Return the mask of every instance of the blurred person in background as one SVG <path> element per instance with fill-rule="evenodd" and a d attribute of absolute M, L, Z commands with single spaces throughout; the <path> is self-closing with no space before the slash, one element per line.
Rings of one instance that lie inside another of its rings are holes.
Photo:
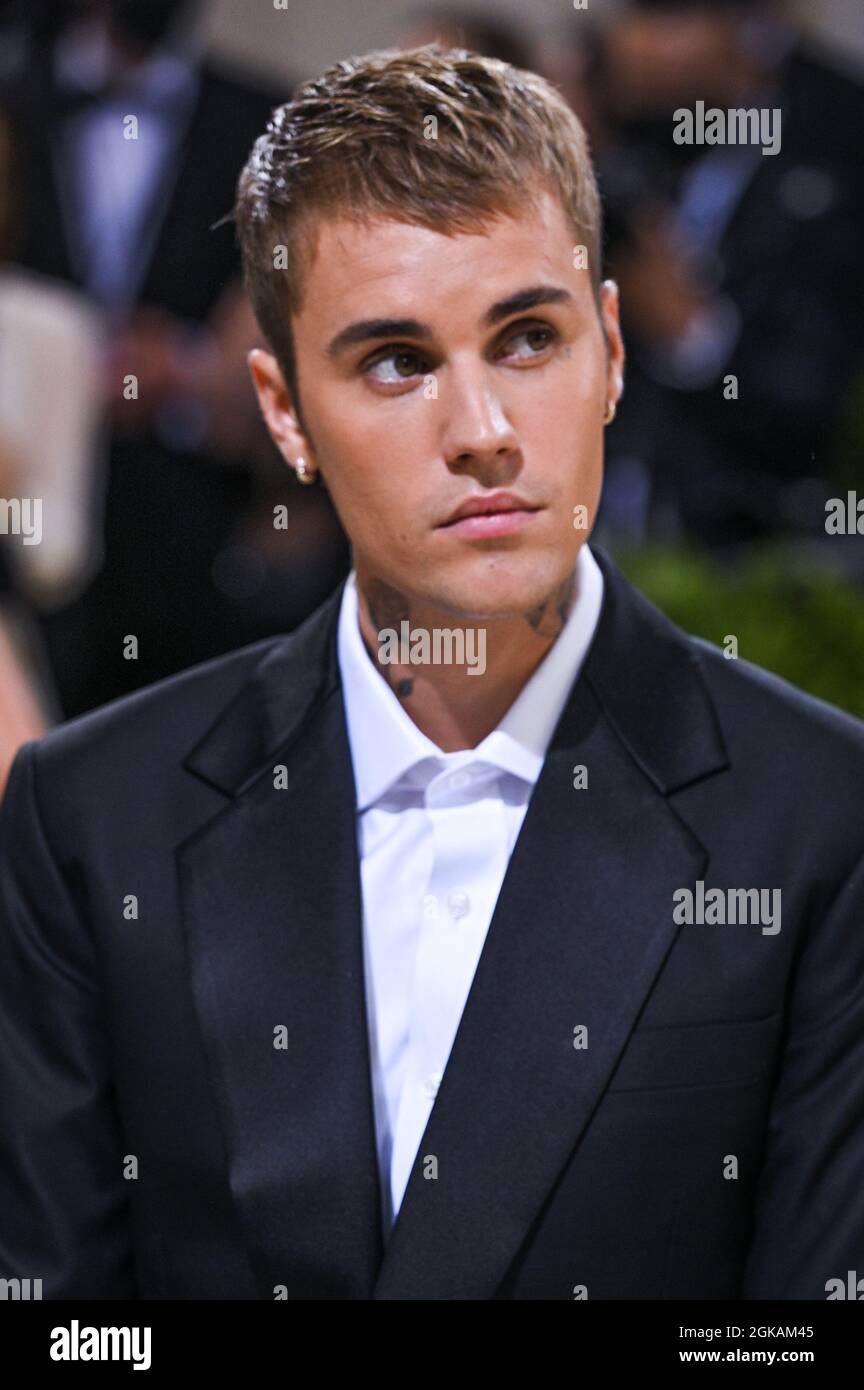
<path fill-rule="evenodd" d="M 627 0 L 600 25 L 578 12 L 570 17 L 569 71 L 559 55 L 554 68 L 572 78 L 571 98 L 591 131 L 606 212 L 608 260 L 622 293 L 623 324 L 630 357 L 627 392 L 609 435 L 607 487 L 602 520 L 614 534 L 634 537 L 687 537 L 720 549 L 777 534 L 824 530 L 824 496 L 832 445 L 862 372 L 864 269 L 860 255 L 863 202 L 859 139 L 864 120 L 863 87 L 827 61 L 767 4 L 754 0 Z M 759 144 L 676 144 L 673 113 L 699 101 L 707 108 L 777 108 L 781 113 L 779 150 L 766 156 Z"/>
<path fill-rule="evenodd" d="M 0 501 L 3 511 L 0 539 L 0 794 L 15 752 L 24 740 L 40 735 L 62 713 L 36 618 L 86 582 L 91 563 L 87 518 L 87 501 L 97 447 L 99 412 L 97 344 L 92 312 L 76 290 L 8 263 L 18 224 L 14 154 L 9 123 L 0 117 Z"/>
<path fill-rule="evenodd" d="M 103 444 L 104 403 L 102 399 L 98 316 L 80 290 L 15 263 L 14 252 L 20 229 L 18 189 L 20 174 L 9 121 L 0 116 L 0 434 L 7 447 L 7 496 L 38 498 L 42 512 L 39 543 L 17 547 L 8 555 L 18 586 L 41 612 L 50 611 L 84 588 L 99 564 L 100 541 L 92 524 L 93 496 L 99 490 Z"/>
<path fill-rule="evenodd" d="M 276 465 L 246 375 L 244 355 L 260 339 L 242 289 L 230 215 L 237 171 L 273 105 L 287 97 L 213 69 L 188 31 L 199 5 L 181 0 L 64 0 L 31 35 L 26 62 L 7 78 L 1 95 L 15 125 L 22 178 L 22 221 L 17 260 L 35 272 L 81 287 L 103 322 L 102 389 L 112 426 L 107 476 L 95 524 L 105 535 L 100 567 L 85 593 L 41 619 L 64 712 L 69 716 L 272 629 L 283 630 L 300 620 L 339 577 L 339 531 L 320 498 L 299 511 L 289 539 L 303 578 L 286 603 L 284 584 L 271 613 L 256 606 L 264 566 L 260 554 L 286 540 L 254 510 L 261 476 Z M 138 638 L 137 660 L 123 658 L 127 635 Z"/>
<path fill-rule="evenodd" d="M 459 48 L 504 61 L 521 68 L 534 67 L 533 45 L 515 24 L 496 14 L 483 12 L 460 6 L 431 4 L 418 7 L 406 15 L 399 29 L 397 42 L 400 47 L 409 48 L 437 41 L 444 47 Z"/>
<path fill-rule="evenodd" d="M 3 794 L 10 769 L 16 753 L 22 744 L 43 734 L 49 726 L 49 721 L 39 695 L 38 684 L 34 677 L 31 658 L 26 645 L 26 627 L 22 635 L 22 620 L 7 560 L 8 541 L 5 535 L 0 538 L 0 799 Z M 0 487 L 4 500 L 9 494 L 3 479 L 8 476 L 7 460 L 0 440 Z"/>

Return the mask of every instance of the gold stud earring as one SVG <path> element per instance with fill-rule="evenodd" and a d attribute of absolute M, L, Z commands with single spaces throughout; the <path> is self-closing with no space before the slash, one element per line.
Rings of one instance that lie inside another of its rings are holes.
<path fill-rule="evenodd" d="M 617 406 L 615 401 L 610 399 L 607 402 L 602 424 L 607 425 L 615 418 Z"/>
<path fill-rule="evenodd" d="M 305 461 L 302 456 L 297 459 L 295 466 L 295 471 L 299 482 L 306 485 L 313 484 L 316 480 L 317 474 L 308 470 Z"/>

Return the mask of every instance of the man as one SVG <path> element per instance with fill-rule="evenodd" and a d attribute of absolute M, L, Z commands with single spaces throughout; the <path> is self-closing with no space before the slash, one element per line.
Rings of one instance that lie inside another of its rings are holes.
<path fill-rule="evenodd" d="M 580 125 L 539 77 L 461 52 L 424 48 L 340 63 L 275 113 L 239 179 L 237 217 L 249 289 L 270 348 L 249 355 L 260 404 L 279 449 L 306 480 L 324 480 L 353 544 L 353 574 L 297 632 L 219 658 L 74 721 L 21 749 L 2 813 L 0 1270 L 43 1279 L 44 1297 L 433 1299 L 820 1298 L 864 1258 L 864 963 L 860 724 L 674 628 L 586 544 L 600 492 L 603 428 L 623 387 L 616 286 L 600 279 L 597 195 Z"/>
<path fill-rule="evenodd" d="M 842 462 L 843 424 L 852 414 L 864 362 L 864 324 L 855 308 L 864 293 L 860 248 L 863 207 L 859 132 L 864 122 L 864 88 L 809 36 L 761 0 L 626 0 L 599 34 L 591 82 L 616 140 L 594 154 L 605 202 L 607 263 L 619 286 L 628 351 L 628 398 L 607 441 L 605 507 L 618 495 L 610 520 L 668 528 L 672 518 L 698 543 L 721 548 L 795 532 L 825 543 L 822 496 Z M 694 127 L 695 144 L 683 142 L 685 113 L 749 111 L 772 138 L 752 143 L 730 123 L 720 144 L 716 132 Z M 651 507 L 645 512 L 646 489 L 633 487 L 634 469 L 651 485 Z"/>
<path fill-rule="evenodd" d="M 106 407 L 106 462 L 80 477 L 77 509 L 63 516 L 65 530 L 78 541 L 75 591 L 56 597 L 37 614 L 62 710 L 72 716 L 266 633 L 262 593 L 237 594 L 236 559 L 254 515 L 258 477 L 252 463 L 269 445 L 249 399 L 243 357 L 257 335 L 240 288 L 240 264 L 232 229 L 226 222 L 238 169 L 273 107 L 287 95 L 283 85 L 261 88 L 211 62 L 189 25 L 200 7 L 191 0 L 69 0 L 55 4 L 52 23 L 19 79 L 0 89 L 11 113 L 21 184 L 17 264 L 36 274 L 73 285 L 89 300 L 105 366 L 99 377 Z M 307 605 L 300 585 L 285 627 L 297 626 L 344 572 L 331 566 L 332 582 L 318 583 L 318 599 Z M 124 660 L 122 637 L 133 631 L 139 638 L 138 661 Z"/>

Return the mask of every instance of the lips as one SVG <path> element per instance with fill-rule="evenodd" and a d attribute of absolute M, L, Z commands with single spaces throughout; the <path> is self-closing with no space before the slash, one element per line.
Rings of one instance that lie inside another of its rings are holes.
<path fill-rule="evenodd" d="M 464 539 L 492 539 L 510 534 L 531 523 L 542 509 L 513 494 L 501 492 L 484 496 L 474 496 L 463 502 L 439 528 Z"/>
<path fill-rule="evenodd" d="M 442 525 L 446 527 L 470 517 L 489 516 L 512 512 L 533 512 L 539 509 L 517 495 L 504 492 L 500 492 L 481 496 L 472 496 L 456 508 Z"/>

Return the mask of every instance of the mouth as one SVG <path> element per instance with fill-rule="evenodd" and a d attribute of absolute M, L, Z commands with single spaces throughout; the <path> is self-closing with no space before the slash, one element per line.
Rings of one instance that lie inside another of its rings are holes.
<path fill-rule="evenodd" d="M 507 535 L 529 524 L 542 509 L 513 494 L 504 492 L 472 497 L 458 507 L 437 529 L 469 539 L 479 539 Z"/>

